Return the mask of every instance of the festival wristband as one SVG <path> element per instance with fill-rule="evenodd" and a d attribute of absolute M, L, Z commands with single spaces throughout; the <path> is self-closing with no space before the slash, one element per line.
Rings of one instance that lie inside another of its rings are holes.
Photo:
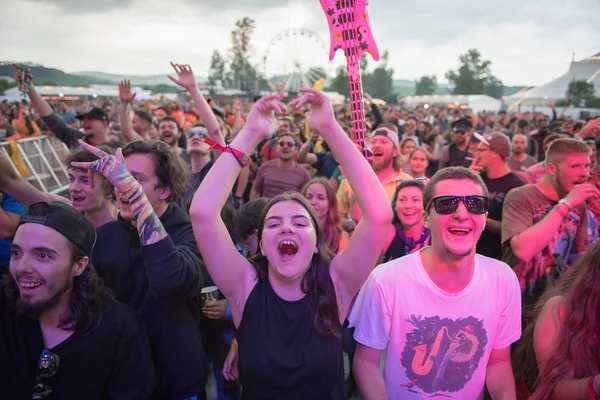
<path fill-rule="evenodd" d="M 223 152 L 232 154 L 236 159 L 242 168 L 249 166 L 250 158 L 246 154 L 240 151 L 229 146 L 224 146 L 216 142 L 210 138 L 207 138 L 203 141 L 208 144 L 210 147 Z"/>
<path fill-rule="evenodd" d="M 599 397 L 600 397 L 600 373 L 593 378 L 593 382 L 592 386 L 596 396 Z"/>

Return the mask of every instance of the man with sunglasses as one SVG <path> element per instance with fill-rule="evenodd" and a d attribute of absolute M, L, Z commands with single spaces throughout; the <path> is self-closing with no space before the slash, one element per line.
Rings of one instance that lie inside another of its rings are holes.
<path fill-rule="evenodd" d="M 155 387 L 155 380 L 147 333 L 142 321 L 135 311 L 114 299 L 100 282 L 90 262 L 91 255 L 96 239 L 96 232 L 84 215 L 66 204 L 41 202 L 33 205 L 22 216 L 11 247 L 10 275 L 7 281 L 0 281 L 0 354 L 1 398 L 12 400 L 38 398 L 67 399 L 149 399 Z"/>
<path fill-rule="evenodd" d="M 285 132 L 277 135 L 277 149 L 278 159 L 267 161 L 260 166 L 254 180 L 250 195 L 250 200 L 262 197 L 266 197 L 271 198 L 290 190 L 295 190 L 299 191 L 311 178 L 309 172 L 297 163 L 294 159 L 298 151 L 298 144 L 292 133 Z"/>
<path fill-rule="evenodd" d="M 509 192 L 505 200 L 503 209 L 502 242 L 504 247 L 503 260 L 513 268 L 520 282 L 525 310 L 532 307 L 550 284 L 563 273 L 570 264 L 587 251 L 589 244 L 587 228 L 587 212 L 586 201 L 600 198 L 600 191 L 588 182 L 590 175 L 590 150 L 587 144 L 574 139 L 560 138 L 553 141 L 548 148 L 545 161 L 546 173 L 541 182 L 520 187 Z"/>
<path fill-rule="evenodd" d="M 470 119 L 464 118 L 460 118 L 452 122 L 452 143 L 443 148 L 441 154 L 439 169 L 452 166 L 461 166 L 467 168 L 470 166 L 473 155 L 469 152 L 470 138 L 472 131 L 473 125 Z"/>
<path fill-rule="evenodd" d="M 488 191 L 480 176 L 463 167 L 450 167 L 439 171 L 432 177 L 424 192 L 424 225 L 431 230 L 431 246 L 377 267 L 360 291 L 349 319 L 351 325 L 357 327 L 354 336 L 358 343 L 354 361 L 354 372 L 359 387 L 365 399 L 418 399 L 443 396 L 459 399 L 482 399 L 485 384 L 493 399 L 515 399 L 515 385 L 510 360 L 510 345 L 519 339 L 521 331 L 521 309 L 518 280 L 512 270 L 505 263 L 476 254 L 476 244 L 485 226 L 488 204 Z M 384 349 L 387 353 L 383 376 L 378 367 Z"/>

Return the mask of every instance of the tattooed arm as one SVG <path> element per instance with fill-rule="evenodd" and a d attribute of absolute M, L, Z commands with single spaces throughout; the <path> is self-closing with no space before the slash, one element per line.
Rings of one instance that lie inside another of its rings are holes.
<path fill-rule="evenodd" d="M 79 144 L 85 149 L 99 157 L 98 161 L 90 162 L 75 162 L 71 165 L 76 168 L 81 168 L 99 172 L 111 182 L 117 190 L 119 198 L 128 200 L 132 211 L 142 245 L 148 245 L 156 243 L 168 236 L 159 218 L 154 211 L 149 201 L 144 192 L 142 187 L 126 168 L 121 149 L 117 149 L 115 157 L 80 140 Z"/>

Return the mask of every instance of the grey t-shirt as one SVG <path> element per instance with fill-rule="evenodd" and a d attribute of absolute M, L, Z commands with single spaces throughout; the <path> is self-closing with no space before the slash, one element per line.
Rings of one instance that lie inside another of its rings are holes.
<path fill-rule="evenodd" d="M 508 166 L 513 172 L 517 173 L 524 174 L 527 169 L 531 166 L 536 164 L 537 160 L 533 157 L 527 154 L 527 156 L 524 161 L 517 161 L 512 154 L 508 161 Z"/>
<path fill-rule="evenodd" d="M 295 163 L 293 167 L 284 169 L 278 166 L 278 160 L 271 160 L 264 163 L 259 169 L 256 177 L 254 181 L 254 187 L 261 197 L 274 197 L 287 191 L 291 190 L 295 190 L 299 191 L 311 178 L 310 174 L 306 169 Z"/>

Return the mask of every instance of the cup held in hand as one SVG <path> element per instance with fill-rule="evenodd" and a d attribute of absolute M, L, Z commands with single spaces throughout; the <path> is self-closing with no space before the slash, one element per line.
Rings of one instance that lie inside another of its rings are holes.
<path fill-rule="evenodd" d="M 201 298 L 203 303 L 205 303 L 211 301 L 217 301 L 218 299 L 218 288 L 215 286 L 208 286 L 210 287 L 206 287 L 202 288 L 201 293 Z"/>

